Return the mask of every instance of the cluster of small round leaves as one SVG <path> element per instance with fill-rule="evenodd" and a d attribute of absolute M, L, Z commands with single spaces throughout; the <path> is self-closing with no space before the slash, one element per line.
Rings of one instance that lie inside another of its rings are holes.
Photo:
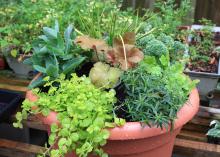
<path fill-rule="evenodd" d="M 45 117 L 51 112 L 49 111 L 54 111 L 58 113 L 57 117 L 60 124 L 51 124 L 51 133 L 49 137 L 49 143 L 51 147 L 45 152 L 42 156 L 48 155 L 52 157 L 61 157 L 70 152 L 74 150 L 76 154 L 80 157 L 85 157 L 91 153 L 95 153 L 95 154 L 103 157 L 107 156 L 100 147 L 106 144 L 106 141 L 109 136 L 109 132 L 105 129 L 109 127 L 114 127 L 113 122 L 119 119 L 113 116 L 113 105 L 116 101 L 115 94 L 115 90 L 104 91 L 95 87 L 91 82 L 89 78 L 85 77 L 79 77 L 75 75 L 77 74 L 72 74 L 72 78 L 69 80 L 65 80 L 65 76 L 61 75 L 59 78 L 52 82 L 48 82 L 45 86 L 50 86 L 48 93 L 40 92 L 37 90 L 33 90 L 39 99 L 35 102 L 31 102 L 26 99 L 23 103 L 23 112 L 18 114 L 18 120 L 22 119 L 22 115 L 27 114 L 27 112 L 36 113 L 34 114 L 42 113 Z M 37 110 L 30 110 L 34 105 Z M 59 84 L 59 86 L 54 86 L 54 84 Z M 20 126 L 20 123 L 15 125 Z"/>

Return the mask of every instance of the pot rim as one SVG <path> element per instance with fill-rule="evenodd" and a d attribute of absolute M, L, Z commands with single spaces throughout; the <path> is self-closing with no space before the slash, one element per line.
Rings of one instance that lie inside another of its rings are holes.
<path fill-rule="evenodd" d="M 108 129 L 110 132 L 110 136 L 108 140 L 125 140 L 149 138 L 149 137 L 158 136 L 166 133 L 170 131 L 171 126 L 170 125 L 168 129 L 166 128 L 160 129 L 162 128 L 158 128 L 155 126 L 151 127 L 147 126 L 147 125 L 143 127 L 140 122 L 126 122 L 123 126 L 110 129 Z M 197 89 L 193 89 L 190 94 L 188 100 L 178 112 L 177 114 L 177 118 L 175 121 L 173 130 L 174 129 L 175 130 L 180 128 L 190 120 L 191 120 L 198 111 L 199 109 L 199 96 L 198 91 Z M 37 117 L 42 120 L 42 122 L 46 125 L 50 125 L 53 123 L 58 123 L 57 119 L 56 117 L 57 113 L 52 111 L 47 117 L 39 116 L 41 117 Z M 27 91 L 26 96 L 26 98 L 30 100 L 31 101 L 37 101 L 37 96 L 33 95 L 32 91 Z"/>
<path fill-rule="evenodd" d="M 152 127 L 147 126 L 143 127 L 140 122 L 127 122 L 126 124 L 121 127 L 116 127 L 112 129 L 108 129 L 110 130 L 110 135 L 109 140 L 119 140 L 134 139 L 138 139 L 151 137 L 156 136 L 167 133 L 170 129 L 171 127 L 170 125 L 168 129 L 164 128 L 163 129 L 155 127 L 156 126 Z M 198 111 L 199 109 L 199 95 L 197 89 L 193 89 L 192 92 L 191 92 L 188 100 L 179 111 L 177 115 L 177 119 L 175 121 L 173 130 L 174 129 L 175 130 L 180 128 L 190 120 L 191 120 Z"/>

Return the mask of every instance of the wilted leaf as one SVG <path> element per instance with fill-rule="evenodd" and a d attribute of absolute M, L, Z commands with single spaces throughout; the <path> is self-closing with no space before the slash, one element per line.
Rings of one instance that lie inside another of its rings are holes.
<path fill-rule="evenodd" d="M 123 35 L 123 39 L 124 45 L 122 44 L 122 40 L 119 38 L 114 39 L 113 47 L 109 47 L 104 40 L 97 39 L 91 38 L 87 36 L 80 36 L 76 38 L 75 42 L 79 45 L 85 50 L 92 49 L 96 52 L 98 53 L 92 57 L 97 59 L 94 60 L 107 59 L 108 62 L 113 64 L 114 65 L 120 65 L 121 69 L 126 70 L 133 67 L 144 58 L 144 55 L 142 51 L 135 47 L 135 33 L 133 32 L 128 32 Z M 126 56 L 125 58 L 124 48 L 125 47 Z"/>
<path fill-rule="evenodd" d="M 122 70 L 126 70 L 133 67 L 139 62 L 142 60 L 143 60 L 144 56 L 143 52 L 141 51 L 133 45 L 124 44 L 125 48 L 127 62 L 126 63 L 125 57 L 124 50 L 123 46 L 119 46 L 115 47 L 111 50 L 108 53 L 108 57 L 107 57 L 111 63 L 112 62 L 115 66 L 115 64 L 119 64 Z"/>
<path fill-rule="evenodd" d="M 75 41 L 76 43 L 76 44 L 80 45 L 82 49 L 89 50 L 87 49 L 92 49 L 98 53 L 103 53 L 108 51 L 109 47 L 104 40 L 91 38 L 88 36 L 80 36 L 78 37 L 77 37 Z"/>
<path fill-rule="evenodd" d="M 124 34 L 122 38 L 123 38 L 123 40 L 124 44 L 135 45 L 135 33 L 133 32 L 128 32 Z M 119 38 L 115 38 L 114 41 L 113 45 L 116 46 L 122 46 L 123 44 L 122 45 L 122 40 Z"/>

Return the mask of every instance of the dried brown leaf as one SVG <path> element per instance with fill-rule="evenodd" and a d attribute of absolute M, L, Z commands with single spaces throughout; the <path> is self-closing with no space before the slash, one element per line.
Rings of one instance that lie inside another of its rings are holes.
<path fill-rule="evenodd" d="M 78 36 L 75 41 L 76 44 L 80 45 L 81 48 L 85 50 L 92 49 L 98 53 L 104 53 L 108 51 L 109 47 L 104 40 L 100 39 L 90 38 L 92 37 L 86 36 Z"/>
<path fill-rule="evenodd" d="M 115 47 L 111 50 L 108 53 L 108 57 L 110 62 L 115 65 L 119 64 L 122 70 L 126 70 L 133 67 L 139 62 L 142 60 L 143 60 L 144 56 L 143 52 L 141 51 L 133 45 L 131 45 L 125 44 L 125 49 L 127 62 L 126 62 L 124 53 L 124 49 L 123 46 L 119 46 Z"/>
<path fill-rule="evenodd" d="M 122 38 L 123 38 L 124 44 L 135 45 L 135 33 L 133 32 L 128 32 L 124 34 Z M 120 38 L 115 38 L 113 42 L 113 46 L 115 47 L 119 46 L 123 46 L 122 41 Z"/>

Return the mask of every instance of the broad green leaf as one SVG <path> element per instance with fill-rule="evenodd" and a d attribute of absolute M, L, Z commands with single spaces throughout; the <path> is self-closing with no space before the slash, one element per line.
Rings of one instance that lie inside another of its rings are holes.
<path fill-rule="evenodd" d="M 59 32 L 59 24 L 57 20 L 55 20 L 55 24 L 54 29 L 57 31 L 55 32 Z"/>
<path fill-rule="evenodd" d="M 144 63 L 151 66 L 156 65 L 157 65 L 157 62 L 155 57 L 153 56 L 145 56 L 144 61 Z"/>
<path fill-rule="evenodd" d="M 75 142 L 79 140 L 79 134 L 77 133 L 72 133 L 71 136 L 71 140 Z"/>
<path fill-rule="evenodd" d="M 13 51 L 12 49 L 10 53 L 12 57 L 16 58 L 17 54 L 18 54 L 17 50 L 13 49 Z"/>
<path fill-rule="evenodd" d="M 73 29 L 73 26 L 71 25 L 69 25 L 67 29 L 66 29 L 64 33 L 65 45 L 65 52 L 66 54 L 69 50 L 72 44 L 71 38 L 71 34 Z"/>
<path fill-rule="evenodd" d="M 49 53 L 53 53 L 57 56 L 61 56 L 59 55 L 63 56 L 64 54 L 64 50 L 59 48 L 60 47 L 54 47 L 49 44 L 47 44 L 47 49 L 51 52 Z"/>
<path fill-rule="evenodd" d="M 58 34 L 59 33 L 55 30 L 51 28 L 47 27 L 43 27 L 43 31 L 47 38 L 52 39 L 56 39 Z"/>
<path fill-rule="evenodd" d="M 46 69 L 46 73 L 49 77 L 50 76 L 54 78 L 58 77 L 59 73 L 59 70 L 57 66 L 55 65 L 49 64 Z"/>
<path fill-rule="evenodd" d="M 108 139 L 110 135 L 109 131 L 107 130 L 103 130 L 102 133 L 102 138 L 104 139 Z M 121 125 L 120 126 L 124 125 L 125 123 L 124 119 L 121 119 Z"/>
<path fill-rule="evenodd" d="M 66 138 L 61 138 L 60 140 L 59 138 L 58 145 L 61 149 L 62 149 L 62 148 L 65 144 L 67 140 Z"/>
<path fill-rule="evenodd" d="M 41 48 L 40 48 L 38 52 L 36 52 L 40 54 L 44 54 L 48 53 L 47 47 L 45 46 Z"/>
<path fill-rule="evenodd" d="M 44 40 L 42 41 L 48 42 L 49 40 L 46 35 L 42 35 L 37 38 Z"/>
<path fill-rule="evenodd" d="M 49 137 L 48 141 L 50 145 L 53 145 L 55 143 L 56 137 L 56 133 L 54 133 L 52 132 Z"/>
<path fill-rule="evenodd" d="M 169 60 L 169 56 L 162 55 L 159 60 L 160 60 L 161 64 L 165 67 L 168 67 L 170 62 Z"/>
<path fill-rule="evenodd" d="M 80 126 L 83 127 L 87 127 L 92 124 L 92 119 L 83 119 L 85 120 L 81 121 Z"/>
<path fill-rule="evenodd" d="M 32 59 L 33 58 L 28 58 L 24 60 L 23 63 L 28 65 L 32 65 L 33 64 Z"/>
<path fill-rule="evenodd" d="M 57 48 L 61 50 L 63 51 L 61 52 L 65 52 L 65 46 L 64 41 L 61 35 L 59 34 L 58 33 L 57 44 Z"/>
<path fill-rule="evenodd" d="M 43 108 L 41 112 L 44 116 L 48 116 L 50 112 L 51 111 L 47 108 Z"/>
<path fill-rule="evenodd" d="M 112 123 L 106 122 L 105 124 L 105 128 L 106 127 L 112 128 L 116 126 Z"/>
<path fill-rule="evenodd" d="M 59 131 L 59 135 L 63 137 L 68 137 L 70 134 L 69 130 L 67 129 L 69 128 L 63 128 Z"/>
<path fill-rule="evenodd" d="M 5 40 L 0 39 L 0 47 L 3 47 L 1 48 L 9 46 L 9 43 Z"/>
<path fill-rule="evenodd" d="M 12 43 L 15 45 L 19 45 L 20 43 L 20 41 L 15 38 L 12 40 Z"/>
<path fill-rule="evenodd" d="M 53 150 L 55 149 L 51 150 L 50 155 L 50 157 L 59 157 L 60 155 L 59 154 L 59 150 Z"/>
<path fill-rule="evenodd" d="M 33 54 L 31 58 L 32 58 L 33 65 L 38 65 L 44 67 L 45 66 L 44 63 L 44 59 L 46 59 L 42 56 L 38 54 Z"/>
<path fill-rule="evenodd" d="M 125 124 L 126 122 L 124 119 L 115 117 L 114 120 L 114 122 L 117 124 L 115 125 L 121 126 Z"/>
<path fill-rule="evenodd" d="M 58 127 L 57 124 L 52 124 L 50 128 L 51 128 L 51 132 L 54 133 L 58 131 Z"/>
<path fill-rule="evenodd" d="M 16 119 L 22 119 L 22 113 L 21 112 L 17 112 L 16 117 Z"/>
<path fill-rule="evenodd" d="M 61 59 L 65 60 L 69 60 L 73 58 L 73 55 L 71 54 L 67 54 L 61 57 L 63 58 Z"/>
<path fill-rule="evenodd" d="M 33 65 L 33 68 L 39 72 L 46 73 L 46 68 L 43 67 L 39 65 Z"/>
<path fill-rule="evenodd" d="M 63 72 L 63 74 L 67 74 L 79 66 L 85 59 L 85 57 L 77 57 L 79 58 L 74 58 L 66 63 L 67 64 L 64 64 L 62 68 L 63 70 L 62 74 Z"/>

